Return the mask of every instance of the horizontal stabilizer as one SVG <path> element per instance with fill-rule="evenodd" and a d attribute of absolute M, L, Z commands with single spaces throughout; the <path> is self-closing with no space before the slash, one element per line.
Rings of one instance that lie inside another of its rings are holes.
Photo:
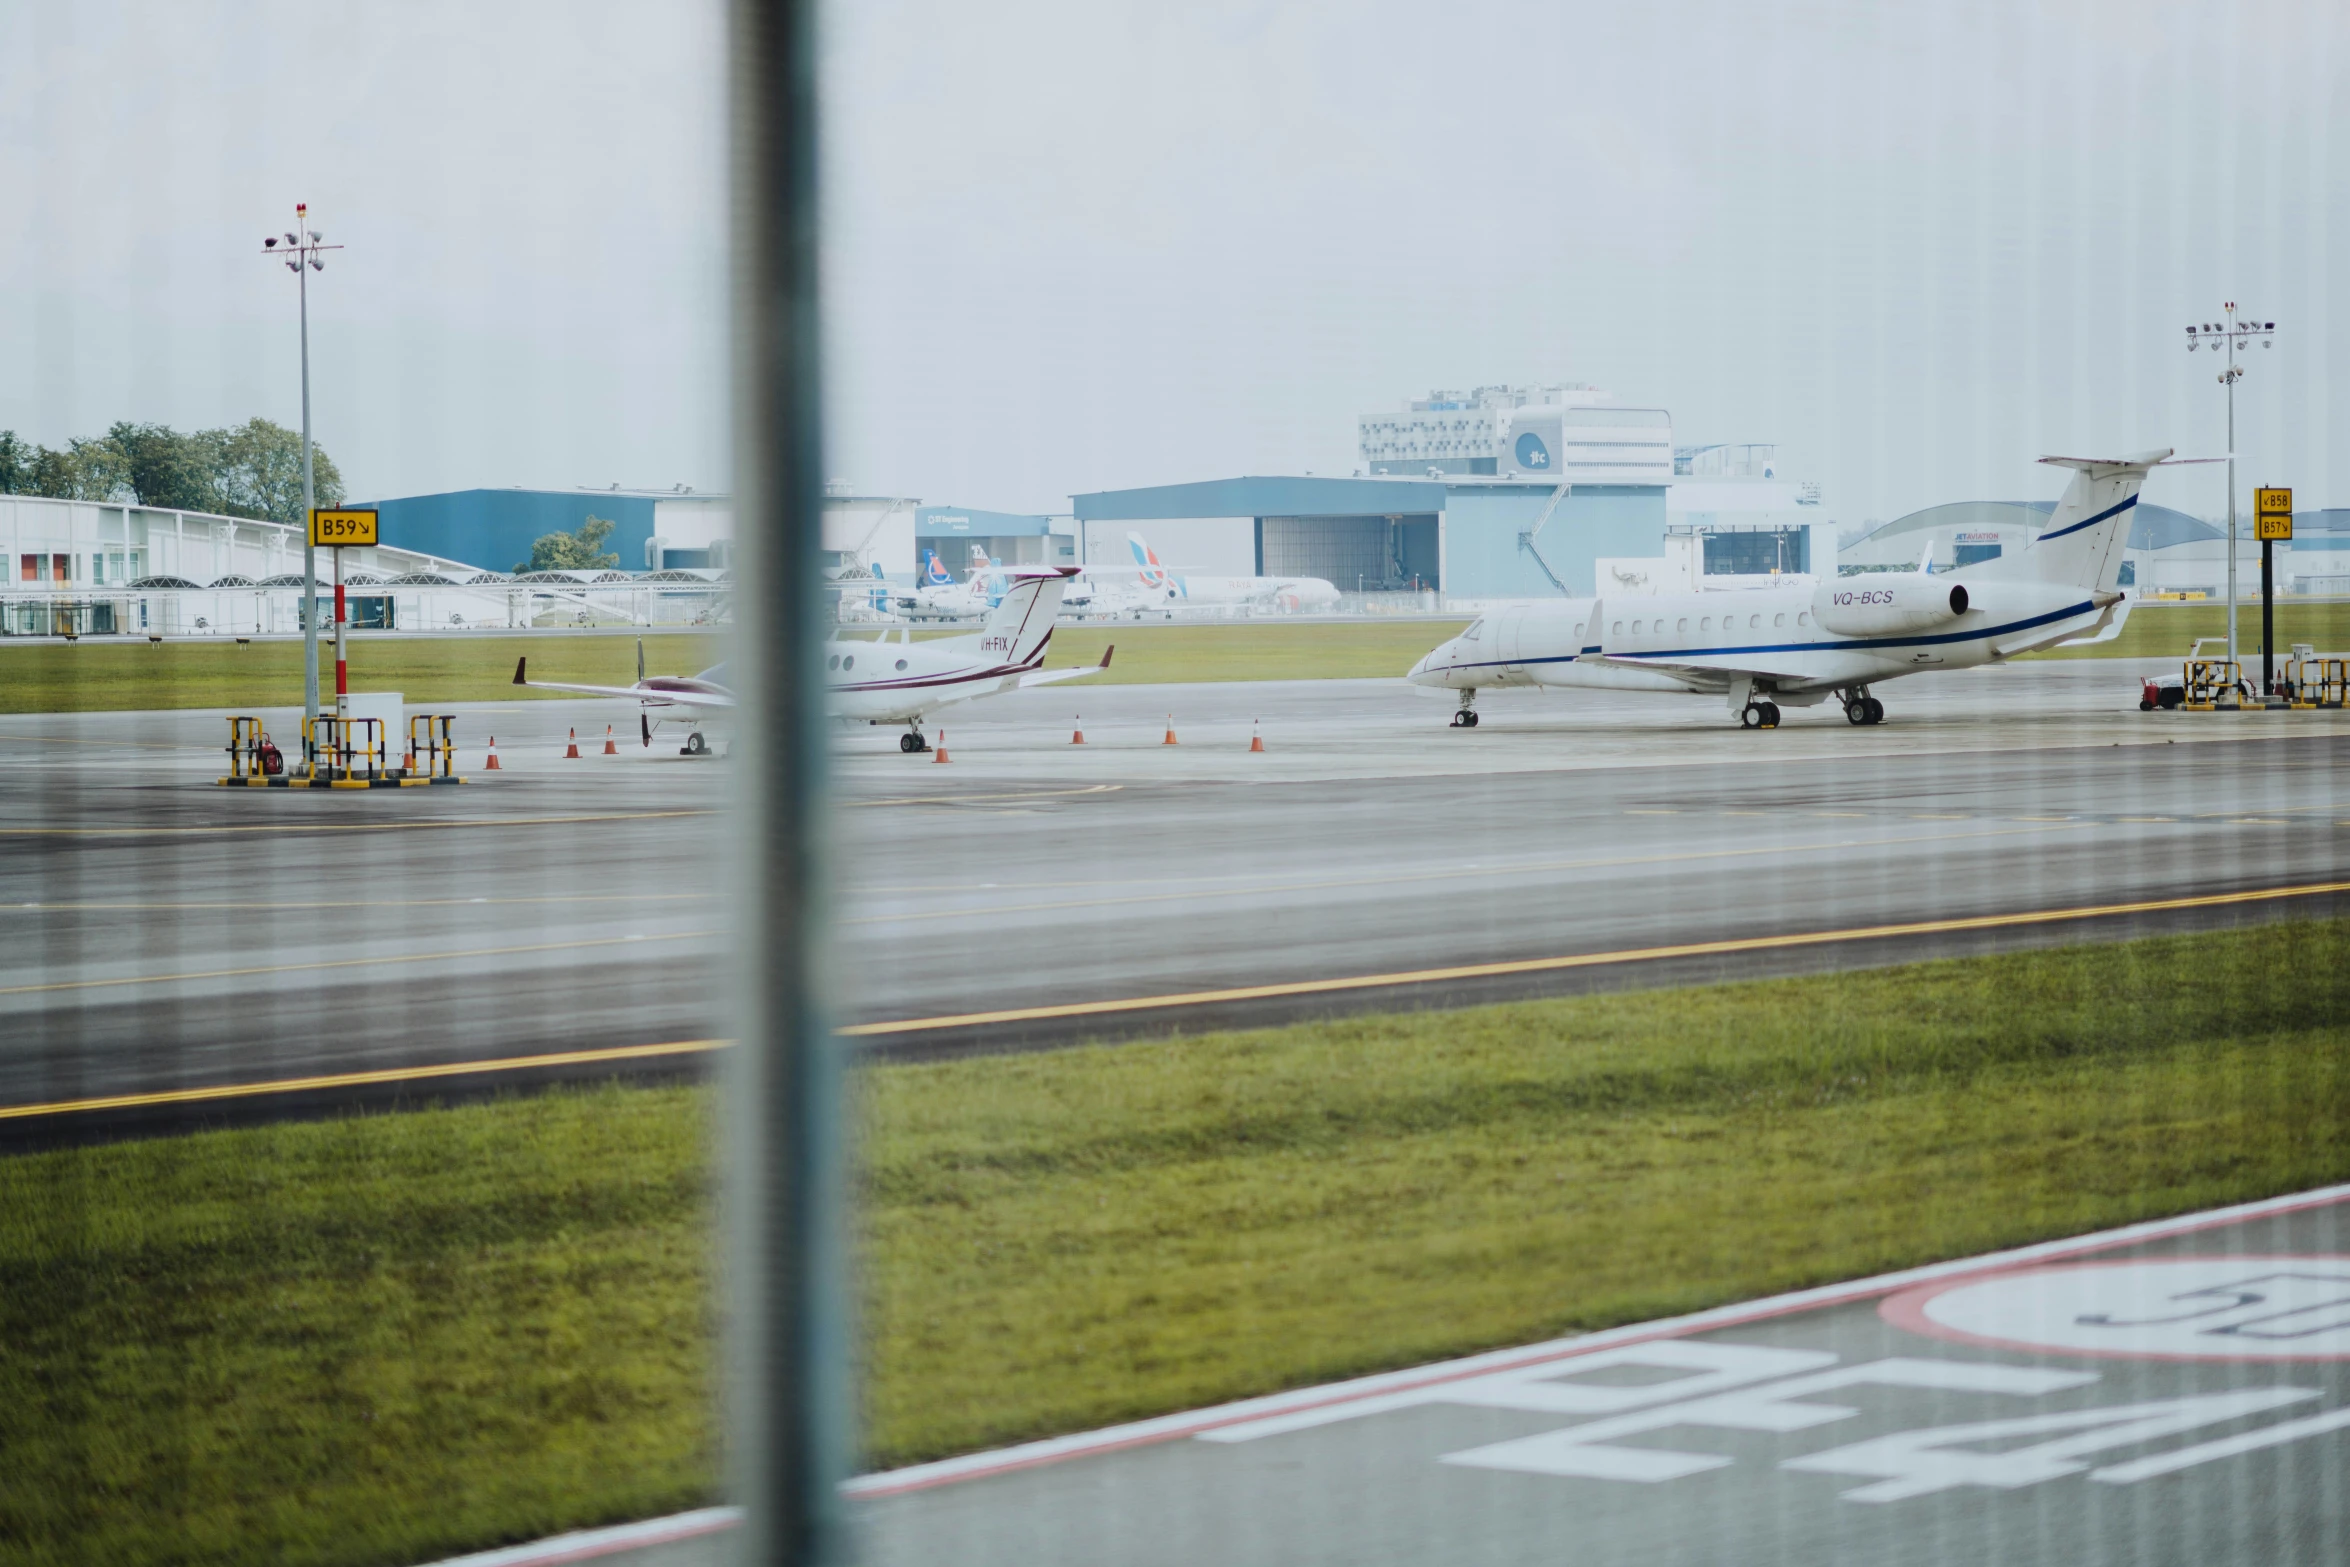
<path fill-rule="evenodd" d="M 2171 461 L 2173 449 L 2165 448 L 2130 456 L 2089 458 L 2050 455 L 2038 460 L 2044 464 L 2064 467 L 2084 472 L 2127 469 L 2148 469 Z M 2187 459 L 2183 461 L 2199 461 L 2205 459 Z"/>

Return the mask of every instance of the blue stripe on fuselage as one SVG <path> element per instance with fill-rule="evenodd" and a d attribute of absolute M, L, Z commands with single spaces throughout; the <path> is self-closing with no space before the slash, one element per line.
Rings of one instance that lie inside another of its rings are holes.
<path fill-rule="evenodd" d="M 1979 630 L 1895 637 L 1857 638 L 1832 641 L 1604 653 L 1600 646 L 1585 646 L 1581 654 L 1596 654 L 1626 662 L 1789 652 L 1794 653 L 1857 651 L 1938 645 L 1996 637 L 2092 612 L 2098 607 L 2091 600 L 2035 617 Z M 1450 670 L 1571 662 L 1581 655 L 1566 655 L 1441 666 Z"/>

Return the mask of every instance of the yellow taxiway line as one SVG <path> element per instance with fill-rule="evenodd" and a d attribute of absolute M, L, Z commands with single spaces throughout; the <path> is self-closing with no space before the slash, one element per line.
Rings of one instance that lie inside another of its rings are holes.
<path fill-rule="evenodd" d="M 295 1078 L 107 1096 L 26 1105 L 0 1106 L 0 1121 L 81 1112 L 201 1103 L 264 1095 L 407 1082 L 487 1073 L 651 1059 L 712 1052 L 732 1044 L 727 1040 L 692 1040 L 308 1076 Z"/>
<path fill-rule="evenodd" d="M 2350 891 L 2350 880 L 2238 892 L 1705 942 L 1357 976 L 852 1025 L 837 1030 L 844 1037 L 874 1037 L 998 1023 L 1056 1019 L 1562 970 L 1674 958 L 1788 949 L 1899 936 L 1990 930 L 2123 915 L 2245 905 Z M 247 1097 L 577 1065 L 589 1065 L 712 1053 L 732 1045 L 731 1040 L 705 1039 L 444 1063 L 0 1107 L 0 1121 L 79 1112 L 213 1102 Z"/>
<path fill-rule="evenodd" d="M 2240 892 L 1744 938 L 1230 988 L 851 1025 L 838 1031 L 852 1037 L 875 1037 L 1006 1023 L 1072 1018 L 1537 973 L 1679 958 L 1779 950 L 1894 937 L 1989 930 L 2135 914 L 2231 906 L 2350 891 L 2350 880 Z"/>

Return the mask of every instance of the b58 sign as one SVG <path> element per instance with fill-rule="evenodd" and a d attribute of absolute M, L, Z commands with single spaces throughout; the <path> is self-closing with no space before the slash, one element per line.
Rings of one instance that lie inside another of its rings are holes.
<path fill-rule="evenodd" d="M 378 512 L 372 509 L 321 509 L 312 510 L 309 540 L 312 545 L 342 547 L 378 545 Z"/>

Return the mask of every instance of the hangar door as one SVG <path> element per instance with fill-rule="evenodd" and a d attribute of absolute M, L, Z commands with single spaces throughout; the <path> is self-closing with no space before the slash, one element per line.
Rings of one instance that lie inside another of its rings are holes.
<path fill-rule="evenodd" d="M 1260 573 L 1269 576 L 1311 576 L 1327 580 L 1344 592 L 1439 588 L 1436 516 L 1431 514 L 1394 516 L 1265 517 L 1259 521 Z"/>

